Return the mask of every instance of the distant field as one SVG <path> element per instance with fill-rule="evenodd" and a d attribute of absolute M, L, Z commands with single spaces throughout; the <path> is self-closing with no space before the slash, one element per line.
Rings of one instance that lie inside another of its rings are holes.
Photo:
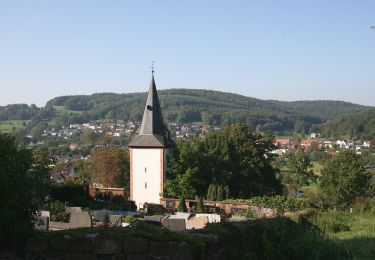
<path fill-rule="evenodd" d="M 54 108 L 57 112 L 58 113 L 78 113 L 78 114 L 83 112 L 85 111 L 75 111 L 66 109 L 64 106 L 53 106 Z"/>
<path fill-rule="evenodd" d="M 29 120 L 9 120 L 5 121 L 0 121 L 0 132 L 10 133 L 14 128 L 16 129 L 24 126 L 23 125 L 23 124 L 27 124 L 31 121 Z"/>

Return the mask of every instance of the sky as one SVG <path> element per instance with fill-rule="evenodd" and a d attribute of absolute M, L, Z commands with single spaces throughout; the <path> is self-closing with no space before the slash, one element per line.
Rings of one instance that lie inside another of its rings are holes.
<path fill-rule="evenodd" d="M 272 0 L 237 0 L 173 1 L 164 0 L 134 1 L 70 0 L 58 1 L 0 0 L 0 106 L 12 103 L 24 103 L 44 106 L 47 101 L 57 96 L 99 93 L 104 92 L 127 93 L 147 91 L 150 79 L 151 62 L 155 60 L 155 78 L 158 89 L 183 88 L 209 89 L 235 93 L 255 98 L 291 101 L 296 100 L 341 100 L 375 107 L 375 29 L 370 27 L 375 25 L 375 1 L 356 0 Z"/>

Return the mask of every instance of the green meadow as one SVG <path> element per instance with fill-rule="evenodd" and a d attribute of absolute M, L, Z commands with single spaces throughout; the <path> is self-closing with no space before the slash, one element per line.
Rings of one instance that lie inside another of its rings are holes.
<path fill-rule="evenodd" d="M 29 123 L 31 121 L 29 120 L 9 120 L 5 121 L 0 121 L 0 132 L 10 133 L 11 131 L 15 129 L 20 128 Z"/>

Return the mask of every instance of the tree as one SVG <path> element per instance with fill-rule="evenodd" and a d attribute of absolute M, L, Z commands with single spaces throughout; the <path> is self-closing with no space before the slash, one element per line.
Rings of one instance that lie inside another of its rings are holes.
<path fill-rule="evenodd" d="M 0 190 L 0 207 L 1 211 L 0 218 L 0 246 L 9 247 L 15 246 L 20 243 L 24 242 L 31 233 L 33 224 L 33 216 L 39 205 L 43 203 L 48 192 L 49 178 L 49 160 L 44 156 L 40 154 L 33 155 L 32 151 L 22 148 L 18 150 L 15 146 L 15 139 L 11 135 L 0 133 L 0 182 L 2 186 Z"/>
<path fill-rule="evenodd" d="M 205 213 L 204 202 L 203 204 L 203 199 L 200 197 L 197 204 L 196 213 Z"/>
<path fill-rule="evenodd" d="M 97 149 L 93 151 L 87 165 L 81 166 L 80 170 L 77 175 L 81 178 L 89 178 L 89 181 L 94 182 L 100 183 L 105 186 L 110 187 L 122 187 L 129 188 L 129 180 L 130 176 L 129 171 L 129 155 L 127 151 L 123 149 L 111 147 L 112 148 L 103 148 Z"/>
<path fill-rule="evenodd" d="M 187 212 L 187 209 L 185 199 L 184 197 L 181 197 L 179 201 L 179 206 L 178 204 L 177 211 L 180 212 Z"/>
<path fill-rule="evenodd" d="M 341 150 L 336 156 L 332 158 L 322 170 L 322 175 L 320 179 L 320 184 L 323 191 L 327 194 L 330 205 L 343 206 L 349 206 L 357 197 L 365 196 L 368 191 L 371 175 L 366 171 L 363 159 L 352 150 L 347 149 L 345 150 Z"/>
<path fill-rule="evenodd" d="M 299 150 L 291 151 L 288 155 L 288 159 L 287 164 L 288 172 L 285 177 L 287 183 L 292 185 L 293 188 L 297 189 L 303 186 L 309 185 L 309 183 L 315 179 L 313 171 L 308 169 L 313 166 L 312 165 L 308 154 L 303 151 L 298 149 Z"/>
<path fill-rule="evenodd" d="M 281 187 L 280 182 L 276 178 L 277 169 L 273 168 L 271 163 L 274 156 L 271 152 L 274 148 L 272 141 L 272 137 L 253 133 L 248 126 L 241 124 L 231 126 L 226 126 L 221 130 L 217 132 L 210 132 L 202 138 L 196 138 L 189 142 L 178 141 L 172 155 L 169 166 L 167 183 L 165 189 L 165 195 L 177 197 L 184 196 L 192 198 L 196 195 L 213 199 L 217 199 L 217 187 L 221 187 L 219 196 L 222 200 L 228 196 L 226 190 L 230 190 L 233 198 L 247 198 L 252 196 L 277 194 L 281 192 Z M 208 189 L 211 184 L 216 184 L 215 189 L 211 187 L 210 194 L 208 194 Z M 224 192 L 222 188 L 228 186 Z"/>

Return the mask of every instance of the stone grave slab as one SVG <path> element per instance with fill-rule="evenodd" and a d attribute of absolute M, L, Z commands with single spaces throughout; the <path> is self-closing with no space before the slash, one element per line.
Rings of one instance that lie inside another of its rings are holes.
<path fill-rule="evenodd" d="M 120 215 L 108 215 L 109 217 L 109 223 L 114 227 L 121 227 L 122 220 L 122 216 Z"/>
<path fill-rule="evenodd" d="M 90 212 L 72 212 L 70 216 L 69 224 L 71 228 L 72 228 L 91 227 L 92 225 L 91 217 L 89 213 Z"/>
<path fill-rule="evenodd" d="M 162 220 L 162 225 L 168 229 L 172 231 L 182 231 L 186 229 L 185 219 L 175 219 L 165 218 L 163 219 Z"/>
<path fill-rule="evenodd" d="M 48 231 L 49 229 L 49 218 L 44 216 L 35 216 L 34 229 L 37 230 L 44 231 Z"/>
<path fill-rule="evenodd" d="M 202 217 L 206 216 L 208 219 L 209 223 L 219 223 L 221 222 L 221 218 L 220 215 L 216 214 L 196 214 L 197 219 L 198 217 Z"/>

